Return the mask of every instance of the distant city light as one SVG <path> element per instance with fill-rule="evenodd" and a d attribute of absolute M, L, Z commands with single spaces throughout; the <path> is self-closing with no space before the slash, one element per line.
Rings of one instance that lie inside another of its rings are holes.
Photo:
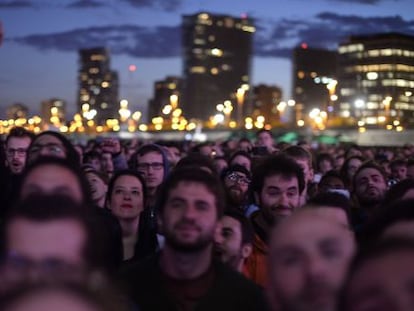
<path fill-rule="evenodd" d="M 132 64 L 130 66 L 129 64 L 128 70 L 131 72 L 135 72 L 137 69 L 136 65 Z"/>
<path fill-rule="evenodd" d="M 302 49 L 307 49 L 308 48 L 308 44 L 306 43 L 302 43 L 301 46 Z"/>

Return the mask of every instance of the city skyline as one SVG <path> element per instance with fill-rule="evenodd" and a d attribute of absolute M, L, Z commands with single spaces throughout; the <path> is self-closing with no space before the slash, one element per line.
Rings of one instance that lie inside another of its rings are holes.
<path fill-rule="evenodd" d="M 204 11 L 216 14 L 223 14 L 237 17 L 246 14 L 255 20 L 256 27 L 252 73 L 252 85 L 263 84 L 282 87 L 285 100 L 291 96 L 291 69 L 290 57 L 292 48 L 303 42 L 312 47 L 335 49 L 349 35 L 394 31 L 414 35 L 414 17 L 410 10 L 410 0 L 312 0 L 312 5 L 306 0 L 300 0 L 232 1 L 195 1 L 189 0 L 159 1 L 132 0 L 106 1 L 90 0 L 76 1 L 62 0 L 58 2 L 49 0 L 21 1 L 0 0 L 0 19 L 4 33 L 3 43 L 0 47 L 0 105 L 3 115 L 6 107 L 17 102 L 25 104 L 31 115 L 38 113 L 41 101 L 57 96 L 67 102 L 69 114 L 74 114 L 76 107 L 78 63 L 78 49 L 102 46 L 109 48 L 111 55 L 111 67 L 120 74 L 120 98 L 129 99 L 131 108 L 146 111 L 147 102 L 153 95 L 154 82 L 170 76 L 182 76 L 181 41 L 180 34 L 182 15 Z M 134 73 L 127 70 L 132 63 L 138 68 Z"/>

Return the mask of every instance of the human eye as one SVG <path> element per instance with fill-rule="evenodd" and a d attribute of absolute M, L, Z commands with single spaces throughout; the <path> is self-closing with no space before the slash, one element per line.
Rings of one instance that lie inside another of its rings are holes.
<path fill-rule="evenodd" d="M 338 243 L 333 241 L 328 241 L 330 242 L 323 242 L 321 245 L 321 253 L 324 258 L 329 259 L 335 259 L 341 256 L 342 254 L 342 252 L 340 246 L 338 246 Z"/>
<path fill-rule="evenodd" d="M 209 209 L 210 207 L 210 205 L 208 203 L 204 202 L 197 202 L 196 204 L 196 208 L 201 211 L 205 211 Z"/>
<path fill-rule="evenodd" d="M 301 262 L 301 255 L 296 252 L 288 252 L 290 253 L 281 254 L 279 257 L 279 262 L 282 266 L 287 267 L 291 267 L 299 265 Z"/>
<path fill-rule="evenodd" d="M 114 190 L 114 194 L 123 194 L 123 189 L 119 188 L 115 188 Z"/>
<path fill-rule="evenodd" d="M 132 190 L 131 193 L 131 194 L 135 196 L 139 196 L 140 195 L 140 191 L 136 190 Z"/>
<path fill-rule="evenodd" d="M 170 201 L 168 205 L 172 208 L 180 208 L 184 206 L 185 205 L 183 200 L 178 199 L 174 199 Z"/>
<path fill-rule="evenodd" d="M 292 190 L 287 192 L 287 196 L 292 198 L 293 197 L 297 196 L 298 192 L 296 190 Z"/>
<path fill-rule="evenodd" d="M 267 194 L 268 192 L 268 195 L 272 196 L 276 196 L 280 195 L 281 191 L 279 189 L 271 188 L 272 189 L 268 189 Z"/>

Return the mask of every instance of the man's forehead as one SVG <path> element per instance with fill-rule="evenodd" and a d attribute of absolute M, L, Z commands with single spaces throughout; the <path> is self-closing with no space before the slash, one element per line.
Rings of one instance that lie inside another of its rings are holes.
<path fill-rule="evenodd" d="M 277 173 L 266 176 L 264 179 L 264 184 L 267 185 L 276 185 L 280 182 L 287 182 L 292 183 L 297 185 L 298 184 L 298 180 L 296 176 L 292 173 L 292 175 Z"/>

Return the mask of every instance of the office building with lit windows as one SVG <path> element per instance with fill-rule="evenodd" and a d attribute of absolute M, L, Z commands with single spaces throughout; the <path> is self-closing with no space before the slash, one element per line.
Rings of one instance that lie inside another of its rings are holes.
<path fill-rule="evenodd" d="M 353 36 L 339 45 L 339 60 L 340 64 L 339 81 L 339 105 L 341 117 L 353 118 L 355 122 L 361 126 L 369 125 L 390 127 L 402 124 L 409 126 L 414 124 L 414 37 L 409 35 L 391 33 L 364 36 Z"/>
<path fill-rule="evenodd" d="M 329 50 L 309 47 L 305 42 L 293 50 L 293 58 L 292 62 L 293 66 L 292 96 L 296 103 L 296 108 L 301 115 L 306 116 L 314 109 L 317 109 L 334 114 L 335 89 L 337 81 L 337 77 L 338 55 L 337 51 L 333 51 Z"/>
<path fill-rule="evenodd" d="M 167 118 L 171 116 L 172 110 L 180 107 L 183 80 L 179 77 L 175 77 L 169 76 L 165 80 L 157 81 L 155 83 L 154 90 L 154 94 L 153 98 L 149 101 L 148 110 L 148 121 L 151 122 L 152 118 L 159 117 Z"/>
<path fill-rule="evenodd" d="M 217 113 L 216 107 L 223 104 L 227 99 L 233 103 L 233 113 L 239 117 L 243 115 L 243 106 L 246 95 L 245 91 L 250 82 L 250 76 L 253 36 L 255 29 L 252 19 L 245 17 L 237 18 L 225 15 L 210 14 L 205 12 L 192 15 L 183 16 L 182 30 L 182 40 L 184 57 L 183 76 L 185 83 L 183 92 L 183 109 L 186 117 L 204 120 Z M 243 86 L 243 91 L 237 92 Z"/>
<path fill-rule="evenodd" d="M 63 99 L 53 98 L 52 99 L 41 101 L 41 111 L 40 115 L 44 123 L 54 125 L 58 127 L 65 125 L 66 117 L 66 103 Z"/>
<path fill-rule="evenodd" d="M 93 120 L 98 124 L 103 124 L 108 119 L 118 118 L 119 102 L 118 94 L 119 90 L 118 73 L 110 69 L 110 58 L 109 51 L 105 48 L 97 47 L 99 48 L 83 49 L 79 51 L 79 64 L 78 79 L 79 83 L 78 104 L 79 111 L 86 120 Z"/>

